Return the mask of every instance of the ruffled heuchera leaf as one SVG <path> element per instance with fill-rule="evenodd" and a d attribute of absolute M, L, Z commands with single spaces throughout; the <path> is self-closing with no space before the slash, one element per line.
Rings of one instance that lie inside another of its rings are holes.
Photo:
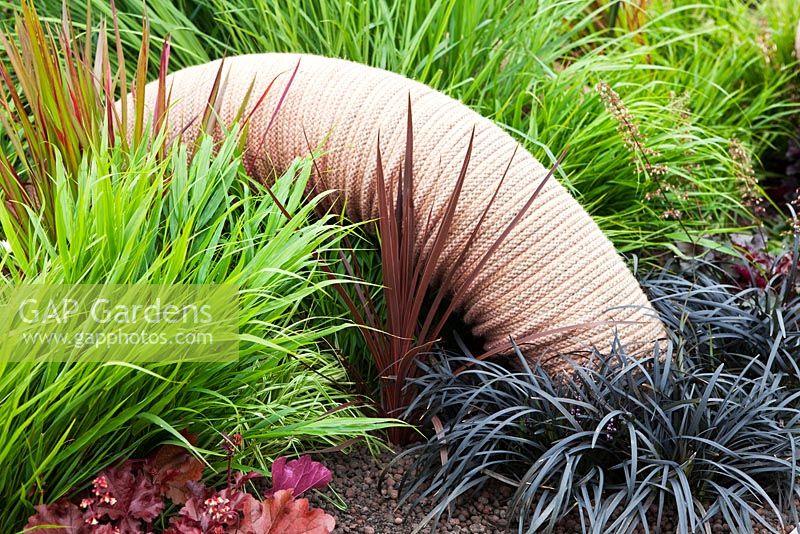
<path fill-rule="evenodd" d="M 321 463 L 312 460 L 310 456 L 305 455 L 298 459 L 287 462 L 285 457 L 278 457 L 272 465 L 272 488 L 266 493 L 267 497 L 274 495 L 278 491 L 291 489 L 294 496 L 298 497 L 310 489 L 325 487 L 332 479 L 332 472 Z"/>
<path fill-rule="evenodd" d="M 140 519 L 149 522 L 155 521 L 164 509 L 164 502 L 159 493 L 158 488 L 149 477 L 143 476 L 139 476 L 128 506 L 128 515 L 133 518 Z"/>
<path fill-rule="evenodd" d="M 164 445 L 158 449 L 154 455 L 145 462 L 145 469 L 149 474 L 161 495 L 165 496 L 177 504 L 183 504 L 192 496 L 187 487 L 189 482 L 197 482 L 202 478 L 204 464 L 184 448 L 173 445 Z"/>
<path fill-rule="evenodd" d="M 80 505 L 65 499 L 50 505 L 39 505 L 27 525 L 28 532 L 39 534 L 148 534 L 165 508 L 165 497 L 183 505 L 176 516 L 172 517 L 164 534 L 329 534 L 335 526 L 335 519 L 320 509 L 310 509 L 307 499 L 295 499 L 304 491 L 325 486 L 331 479 L 330 470 L 306 457 L 287 463 L 284 457 L 276 461 L 273 471 L 276 486 L 263 502 L 242 489 L 247 481 L 263 476 L 259 473 L 237 473 L 226 489 L 216 490 L 201 484 L 203 464 L 183 448 L 168 445 L 160 448 L 146 460 L 131 460 L 104 470 L 93 480 L 91 489 L 81 494 Z"/>
<path fill-rule="evenodd" d="M 26 534 L 85 534 L 89 532 L 88 529 L 83 529 L 86 525 L 82 511 L 74 504 L 63 500 L 52 504 L 47 505 L 43 504 L 35 506 L 36 513 L 28 519 L 25 529 Z M 61 528 L 52 528 L 57 525 Z"/>
<path fill-rule="evenodd" d="M 320 509 L 311 509 L 307 499 L 294 499 L 291 489 L 275 491 L 274 495 L 259 503 L 254 500 L 248 503 L 241 526 L 242 532 L 249 534 L 330 534 L 335 527 L 335 519 Z"/>
<path fill-rule="evenodd" d="M 140 527 L 140 521 L 151 522 L 155 520 L 164 509 L 164 504 L 159 494 L 158 489 L 150 477 L 131 461 L 127 461 L 120 466 L 102 471 L 94 483 L 97 503 L 94 509 L 99 518 L 106 517 L 114 521 L 120 521 L 120 527 L 131 529 Z"/>
<path fill-rule="evenodd" d="M 91 509 L 98 520 L 111 520 L 122 532 L 141 532 L 142 522 L 150 523 L 156 520 L 164 509 L 164 503 L 156 486 L 149 475 L 143 470 L 140 462 L 128 461 L 119 466 L 103 470 L 93 483 L 93 505 Z"/>
<path fill-rule="evenodd" d="M 251 495 L 233 487 L 220 491 L 207 490 L 201 495 L 197 495 L 189 499 L 179 512 L 178 516 L 171 518 L 169 528 L 165 529 L 164 534 L 203 534 L 209 532 L 218 532 L 222 534 L 330 534 L 335 526 L 335 519 L 320 509 L 311 509 L 307 499 L 295 499 L 290 489 L 276 492 L 273 496 L 260 501 Z"/>
<path fill-rule="evenodd" d="M 171 518 L 169 528 L 165 529 L 164 534 L 190 534 L 212 532 L 239 534 L 248 534 L 249 531 L 242 529 L 242 517 L 244 512 L 261 503 L 249 494 L 232 488 L 219 491 L 207 489 L 204 494 L 191 497 L 181 509 L 176 517 Z M 253 532 L 249 534 L 259 534 Z"/>
<path fill-rule="evenodd" d="M 93 480 L 90 495 L 82 499 L 80 506 L 65 500 L 49 505 L 43 505 L 36 508 L 37 513 L 29 519 L 28 526 L 70 525 L 62 529 L 41 529 L 42 534 L 58 533 L 83 534 L 102 534 L 106 531 L 113 532 L 125 532 L 129 534 L 144 533 L 144 524 L 149 524 L 156 520 L 164 509 L 164 503 L 151 479 L 141 468 L 141 462 L 127 461 L 119 465 L 104 470 Z"/>

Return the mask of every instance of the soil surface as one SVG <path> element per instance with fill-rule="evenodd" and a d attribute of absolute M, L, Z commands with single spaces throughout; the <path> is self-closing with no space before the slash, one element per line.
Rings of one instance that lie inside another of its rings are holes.
<path fill-rule="evenodd" d="M 345 533 L 372 534 L 409 534 L 418 526 L 429 511 L 429 503 L 424 500 L 415 509 L 408 506 L 397 508 L 398 488 L 404 472 L 412 462 L 412 458 L 405 458 L 390 469 L 381 484 L 381 472 L 394 456 L 391 452 L 384 452 L 377 458 L 373 458 L 365 447 L 360 447 L 347 454 L 315 458 L 324 462 L 333 472 L 331 490 L 322 493 L 337 502 L 334 490 L 348 505 L 345 511 L 337 510 L 330 500 L 316 495 L 309 495 L 309 500 L 315 505 L 324 508 L 326 512 L 336 517 L 337 524 L 334 534 Z M 437 532 L 503 534 L 517 533 L 516 526 L 507 516 L 507 502 L 512 493 L 509 486 L 488 488 L 472 499 L 459 504 L 449 517 L 443 516 Z M 431 532 L 429 527 L 422 532 Z"/>
<path fill-rule="evenodd" d="M 419 525 L 430 510 L 430 504 L 424 500 L 415 509 L 409 506 L 397 507 L 398 489 L 403 474 L 413 460 L 409 457 L 391 467 L 381 484 L 381 472 L 394 456 L 391 452 L 384 452 L 377 458 L 373 458 L 365 447 L 358 447 L 346 455 L 340 454 L 317 457 L 315 459 L 322 461 L 333 471 L 333 480 L 329 489 L 319 494 L 307 495 L 312 505 L 321 507 L 336 518 L 337 525 L 334 534 L 348 533 L 359 534 L 410 534 Z M 454 533 L 517 534 L 516 514 L 509 518 L 507 504 L 512 493 L 510 486 L 499 484 L 485 487 L 482 492 L 460 502 L 448 517 L 445 513 L 435 533 Z M 565 518 L 556 528 L 556 534 L 576 534 L 581 532 L 579 520 L 577 516 Z M 661 524 L 663 534 L 675 534 L 673 515 L 668 513 Z M 712 534 L 732 533 L 731 529 L 718 519 L 711 526 Z M 339 510 L 333 503 L 341 503 L 342 498 L 347 505 L 346 510 Z M 756 528 L 755 533 L 760 534 L 770 530 Z M 786 527 L 783 532 L 792 532 L 794 527 Z M 431 532 L 431 524 L 421 532 Z M 771 523 L 776 524 L 773 517 Z"/>

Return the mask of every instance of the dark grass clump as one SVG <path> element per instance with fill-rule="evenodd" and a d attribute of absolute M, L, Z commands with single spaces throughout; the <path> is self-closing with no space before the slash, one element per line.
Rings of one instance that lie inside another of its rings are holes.
<path fill-rule="evenodd" d="M 439 355 L 417 382 L 420 392 L 410 409 L 420 411 L 438 432 L 428 440 L 403 454 L 418 455 L 401 486 L 401 499 L 408 500 L 413 493 L 436 503 L 426 520 L 435 527 L 453 501 L 493 479 L 516 488 L 510 505 L 520 519 L 519 532 L 553 532 L 561 519 L 576 516 L 582 532 L 659 532 L 669 516 L 677 532 L 690 533 L 709 530 L 712 521 L 724 520 L 734 532 L 751 532 L 758 524 L 776 532 L 779 526 L 763 517 L 767 514 L 795 521 L 800 435 L 799 393 L 786 389 L 781 373 L 767 373 L 755 379 L 752 365 L 734 373 L 721 366 L 710 372 L 673 353 L 673 344 L 662 348 L 662 359 L 653 355 L 629 355 L 615 342 L 609 356 L 596 355 L 586 366 L 574 365 L 573 377 L 551 377 L 539 366 L 531 366 L 517 350 L 516 369 L 466 356 Z"/>
<path fill-rule="evenodd" d="M 650 272 L 643 276 L 641 282 L 681 354 L 693 360 L 694 364 L 710 370 L 723 363 L 727 371 L 740 371 L 748 367 L 750 376 L 760 376 L 772 372 L 787 373 L 796 388 L 800 383 L 800 298 L 797 272 L 798 260 L 798 241 L 795 237 L 793 250 L 773 257 L 745 255 L 741 261 L 732 263 L 696 261 Z"/>

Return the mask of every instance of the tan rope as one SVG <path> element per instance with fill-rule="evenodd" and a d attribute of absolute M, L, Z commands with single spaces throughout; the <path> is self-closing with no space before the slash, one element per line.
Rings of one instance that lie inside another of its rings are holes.
<path fill-rule="evenodd" d="M 278 78 L 264 103 L 254 113 L 247 138 L 245 161 L 251 175 L 264 180 L 288 167 L 292 160 L 308 153 L 304 131 L 313 146 L 321 142 L 327 153 L 320 161 L 327 185 L 345 192 L 349 217 L 363 221 L 377 217 L 375 151 L 379 131 L 386 176 L 397 176 L 404 155 L 407 98 L 410 94 L 414 118 L 414 152 L 415 200 L 420 214 L 441 210 L 452 189 L 465 155 L 471 130 L 476 129 L 474 148 L 452 235 L 440 263 L 440 270 L 455 260 L 499 181 L 518 143 L 493 123 L 442 93 L 393 73 L 337 59 L 291 54 L 261 54 L 226 58 L 224 74 L 227 78 L 220 116 L 225 123 L 231 122 L 253 80 L 253 102 L 274 78 Z M 611 323 L 542 338 L 535 343 L 533 352 L 582 350 L 591 345 L 608 348 L 615 328 L 626 344 L 647 345 L 664 336 L 662 326 L 653 316 L 647 299 L 613 246 L 590 217 L 562 186 L 551 179 L 519 225 L 515 228 L 474 285 L 462 306 L 475 334 L 487 338 L 487 349 L 506 343 L 509 336 L 519 337 L 581 323 L 607 322 Z M 172 132 L 190 141 L 197 135 L 198 126 L 219 67 L 219 61 L 174 72 L 167 80 L 173 97 L 168 121 Z M 482 235 L 501 232 L 546 174 L 546 169 L 524 149 L 518 150 Z M 481 257 L 492 239 L 481 239 L 470 249 L 455 274 L 462 277 Z M 271 130 L 264 130 L 298 60 L 299 70 Z M 156 88 L 152 83 L 147 88 L 148 106 L 151 110 Z"/>

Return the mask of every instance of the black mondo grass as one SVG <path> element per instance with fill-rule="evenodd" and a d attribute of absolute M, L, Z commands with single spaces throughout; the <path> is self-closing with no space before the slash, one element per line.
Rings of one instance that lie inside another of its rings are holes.
<path fill-rule="evenodd" d="M 646 273 L 641 279 L 641 283 L 675 343 L 682 347 L 681 353 L 702 367 L 711 368 L 724 363 L 727 370 L 740 370 L 749 366 L 752 376 L 760 376 L 770 372 L 780 372 L 788 374 L 795 387 L 800 384 L 800 295 L 798 283 L 798 239 L 796 235 L 791 251 L 777 257 L 774 262 L 792 265 L 782 274 L 773 267 L 765 273 L 763 287 L 756 285 L 742 288 L 723 266 L 701 261 L 695 261 Z"/>
<path fill-rule="evenodd" d="M 400 488 L 401 502 L 425 498 L 435 503 L 426 520 L 434 531 L 452 502 L 490 482 L 509 484 L 516 490 L 509 504 L 520 533 L 554 532 L 561 521 L 571 516 L 585 533 L 661 532 L 668 517 L 676 533 L 711 532 L 711 522 L 722 520 L 735 532 L 753 532 L 756 526 L 777 532 L 785 518 L 795 523 L 800 433 L 799 393 L 785 389 L 780 373 L 751 378 L 748 369 L 732 374 L 721 366 L 713 371 L 685 367 L 667 344 L 665 357 L 627 355 L 616 342 L 609 357 L 598 354 L 585 366 L 574 365 L 574 375 L 568 379 L 550 377 L 541 367 L 531 367 L 517 349 L 518 366 L 512 368 L 469 356 L 440 354 L 416 383 L 420 392 L 410 409 L 421 411 L 437 429 L 436 435 L 401 454 L 416 457 Z"/>

